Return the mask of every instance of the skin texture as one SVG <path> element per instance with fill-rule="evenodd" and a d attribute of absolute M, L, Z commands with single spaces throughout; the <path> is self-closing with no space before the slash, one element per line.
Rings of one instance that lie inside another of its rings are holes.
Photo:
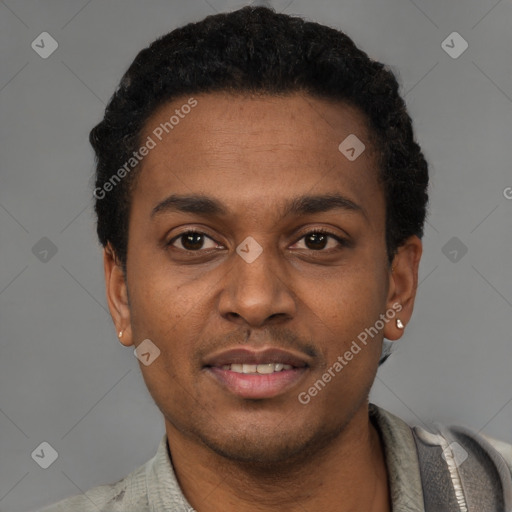
<path fill-rule="evenodd" d="M 383 338 L 397 340 L 403 333 L 392 320 L 305 406 L 296 399 L 299 393 L 309 389 L 362 332 L 395 304 L 401 304 L 400 319 L 406 325 L 412 314 L 422 247 L 419 238 L 411 236 L 388 265 L 385 240 L 385 200 L 364 116 L 354 107 L 297 94 L 285 96 L 238 96 L 216 93 L 193 96 L 199 104 L 142 160 L 131 207 L 126 279 L 109 245 L 103 252 L 108 302 L 117 331 L 123 330 L 122 344 L 137 346 L 148 337 L 162 352 L 149 366 L 140 365 L 147 387 L 164 416 L 173 464 L 184 494 L 197 511 L 390 511 L 386 468 L 379 437 L 368 417 L 368 394 L 376 374 Z M 232 347 L 280 347 L 302 356 L 309 366 L 291 388 L 272 398 L 249 400 L 229 392 L 204 367 L 205 358 Z M 338 193 L 360 206 L 359 210 L 338 209 L 298 216 L 282 216 L 284 203 L 295 196 Z M 151 216 L 152 209 L 171 194 L 201 194 L 221 201 L 228 212 L 220 216 L 168 211 Z M 179 98 L 157 110 L 146 124 L 141 141 L 189 99 Z M 337 147 L 350 134 L 356 134 L 367 148 L 355 161 L 349 161 Z M 235 250 L 250 235 L 264 250 L 256 260 L 248 264 Z M 322 227 L 349 243 L 341 245 L 331 236 L 323 242 L 306 235 Z M 191 243 L 176 237 L 192 228 L 206 234 Z"/>

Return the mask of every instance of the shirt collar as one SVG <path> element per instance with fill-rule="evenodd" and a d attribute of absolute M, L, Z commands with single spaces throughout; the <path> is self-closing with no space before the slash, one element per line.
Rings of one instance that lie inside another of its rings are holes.
<path fill-rule="evenodd" d="M 382 440 L 388 473 L 393 512 L 424 512 L 422 485 L 415 442 L 410 428 L 403 420 L 371 403 L 369 407 L 370 418 L 380 435 Z M 146 470 L 146 482 L 150 512 L 195 512 L 183 494 L 177 480 L 172 464 L 166 434 L 160 442 L 156 455 L 148 463 Z"/>
<path fill-rule="evenodd" d="M 156 455 L 149 463 L 146 470 L 146 481 L 149 507 L 151 512 L 193 512 L 194 510 L 185 498 L 177 481 L 170 457 L 170 453 L 166 433 L 161 440 Z"/>

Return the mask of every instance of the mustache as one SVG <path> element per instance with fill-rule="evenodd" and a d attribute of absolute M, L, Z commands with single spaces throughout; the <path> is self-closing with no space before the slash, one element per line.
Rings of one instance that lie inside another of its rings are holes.
<path fill-rule="evenodd" d="M 205 357 L 215 351 L 237 347 L 242 348 L 248 346 L 259 348 L 265 346 L 269 346 L 286 350 L 287 349 L 298 351 L 303 353 L 315 361 L 321 360 L 321 354 L 312 340 L 302 338 L 296 335 L 292 330 L 285 328 L 268 327 L 263 330 L 256 332 L 246 328 L 233 331 L 222 336 L 211 337 L 196 351 L 195 356 L 198 362 L 202 361 Z"/>

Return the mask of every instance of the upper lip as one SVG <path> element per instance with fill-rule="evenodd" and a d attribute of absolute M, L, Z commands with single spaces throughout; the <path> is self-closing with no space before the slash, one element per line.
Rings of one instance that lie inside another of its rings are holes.
<path fill-rule="evenodd" d="M 289 351 L 277 348 L 268 348 L 261 350 L 257 350 L 245 348 L 233 348 L 218 353 L 206 358 L 203 366 L 210 367 L 219 367 L 231 364 L 253 364 L 278 363 L 285 364 L 300 368 L 309 366 L 307 362 L 307 358 Z"/>

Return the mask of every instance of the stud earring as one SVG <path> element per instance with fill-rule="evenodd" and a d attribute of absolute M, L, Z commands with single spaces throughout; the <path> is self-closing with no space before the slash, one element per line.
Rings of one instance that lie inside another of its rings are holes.
<path fill-rule="evenodd" d="M 396 320 L 396 325 L 398 329 L 404 329 L 405 326 L 404 325 L 400 319 L 398 317 Z"/>
<path fill-rule="evenodd" d="M 118 337 L 121 338 L 122 338 L 123 334 L 123 333 L 122 329 L 120 332 L 119 330 Z"/>

